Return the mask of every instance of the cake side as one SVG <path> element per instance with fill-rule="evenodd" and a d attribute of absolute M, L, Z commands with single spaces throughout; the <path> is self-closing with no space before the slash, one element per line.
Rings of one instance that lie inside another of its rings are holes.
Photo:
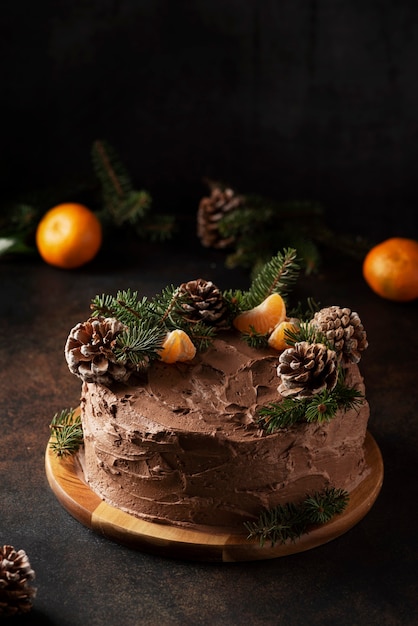
<path fill-rule="evenodd" d="M 140 384 L 106 386 L 95 383 L 83 383 L 81 406 L 84 437 L 83 465 L 87 482 L 105 501 L 137 517 L 150 521 L 187 527 L 226 530 L 245 533 L 244 523 L 257 517 L 262 509 L 270 509 L 280 504 L 300 501 L 310 494 L 331 486 L 351 491 L 357 486 L 368 470 L 365 464 L 363 448 L 369 414 L 368 402 L 347 411 L 339 410 L 334 418 L 326 423 L 302 423 L 267 435 L 257 424 L 257 411 L 268 402 L 278 400 L 277 351 L 252 349 L 237 337 L 228 335 L 222 339 L 215 339 L 212 346 L 189 363 L 169 365 L 156 361 Z M 364 394 L 364 384 L 357 365 L 351 364 L 346 367 L 346 381 Z"/>

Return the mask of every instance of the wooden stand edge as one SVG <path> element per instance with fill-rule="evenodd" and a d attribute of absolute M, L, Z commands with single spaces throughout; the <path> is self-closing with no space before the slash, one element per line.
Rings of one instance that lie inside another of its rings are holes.
<path fill-rule="evenodd" d="M 83 480 L 76 454 L 70 457 L 60 458 L 53 453 L 48 443 L 45 456 L 46 473 L 50 487 L 60 503 L 73 517 L 90 529 L 112 540 L 132 548 L 174 558 L 216 562 L 233 562 L 269 559 L 281 557 L 312 549 L 330 541 L 345 533 L 360 521 L 369 511 L 379 494 L 383 481 L 384 469 L 381 453 L 372 435 L 368 431 L 365 443 L 366 462 L 371 470 L 362 482 L 350 495 L 349 504 L 343 513 L 335 517 L 329 522 L 310 531 L 294 542 L 272 546 L 268 544 L 261 546 L 258 540 L 248 540 L 243 534 L 210 533 L 147 522 L 121 511 L 109 505 L 93 492 Z"/>

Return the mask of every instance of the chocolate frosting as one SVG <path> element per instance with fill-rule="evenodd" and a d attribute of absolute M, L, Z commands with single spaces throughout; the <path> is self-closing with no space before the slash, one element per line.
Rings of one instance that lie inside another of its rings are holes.
<path fill-rule="evenodd" d="M 146 377 L 129 386 L 115 383 L 111 388 L 95 383 L 83 383 L 81 405 L 84 436 L 84 450 L 81 458 L 85 479 L 92 489 L 110 504 L 135 516 L 149 521 L 195 528 L 246 533 L 244 522 L 256 519 L 263 509 L 290 502 L 299 502 L 308 495 L 329 486 L 343 488 L 350 492 L 358 485 L 367 471 L 363 448 L 369 414 L 368 404 L 365 400 L 360 408 L 341 412 L 327 424 L 302 423 L 267 436 L 257 425 L 256 416 L 260 407 L 272 401 L 279 401 L 277 367 L 279 353 L 271 349 L 261 351 L 248 347 L 238 336 L 229 334 L 215 340 L 212 347 L 188 363 L 166 364 L 158 361 L 151 366 Z M 350 364 L 346 371 L 347 382 L 364 393 L 364 384 L 357 365 Z"/>

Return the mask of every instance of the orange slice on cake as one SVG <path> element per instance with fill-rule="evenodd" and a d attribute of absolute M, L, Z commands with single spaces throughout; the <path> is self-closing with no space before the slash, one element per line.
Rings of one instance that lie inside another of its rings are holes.
<path fill-rule="evenodd" d="M 268 340 L 269 346 L 279 351 L 282 351 L 292 346 L 287 341 L 287 336 L 286 331 L 296 332 L 299 329 L 296 323 L 289 320 L 284 320 L 277 325 L 274 329 Z"/>
<path fill-rule="evenodd" d="M 168 333 L 159 352 L 160 357 L 163 362 L 167 363 L 184 362 L 193 359 L 196 353 L 196 348 L 188 335 L 183 330 L 175 329 Z"/>
<path fill-rule="evenodd" d="M 233 324 L 237 330 L 243 333 L 252 334 L 259 334 L 264 335 L 269 333 L 281 322 L 286 319 L 286 309 L 284 300 L 279 294 L 273 293 L 267 297 L 264 301 L 257 306 L 241 313 L 233 320 Z"/>

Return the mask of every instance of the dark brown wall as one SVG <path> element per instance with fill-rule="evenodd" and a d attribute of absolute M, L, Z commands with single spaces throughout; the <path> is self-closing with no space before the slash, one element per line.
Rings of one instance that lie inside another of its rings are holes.
<path fill-rule="evenodd" d="M 1 115 L 3 130 L 1 155 L 2 177 L 6 192 L 91 176 L 90 149 L 93 139 L 105 138 L 117 148 L 138 184 L 154 190 L 166 189 L 192 206 L 203 176 L 223 178 L 245 191 L 260 192 L 280 198 L 311 198 L 325 203 L 331 216 L 337 210 L 349 229 L 370 231 L 381 236 L 400 234 L 418 236 L 416 223 L 418 148 L 418 4 L 413 0 L 192 0 L 52 0 L 48 2 L 11 2 L 1 17 L 2 65 Z"/>

